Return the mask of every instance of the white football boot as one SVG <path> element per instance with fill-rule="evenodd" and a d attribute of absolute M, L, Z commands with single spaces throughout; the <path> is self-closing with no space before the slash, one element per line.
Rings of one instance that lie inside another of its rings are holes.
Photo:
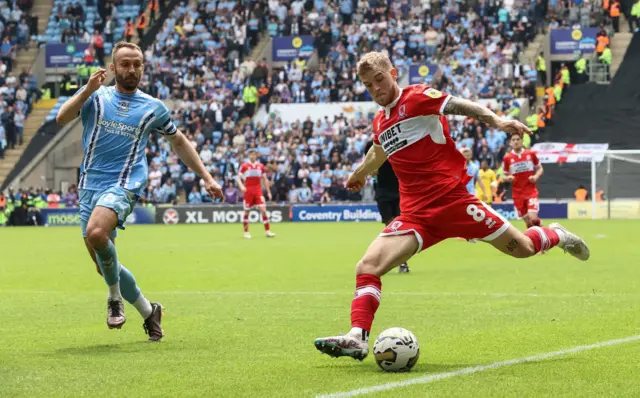
<path fill-rule="evenodd" d="M 317 338 L 314 343 L 315 347 L 321 352 L 335 358 L 339 357 L 346 356 L 362 361 L 367 357 L 369 350 L 367 342 L 363 341 L 360 336 L 349 334 L 343 335 Z"/>
<path fill-rule="evenodd" d="M 574 257 L 582 261 L 588 260 L 590 256 L 590 251 L 584 240 L 569 231 L 558 223 L 551 223 L 548 228 L 554 229 L 558 234 L 560 239 L 558 246 L 566 252 L 570 254 Z"/>
<path fill-rule="evenodd" d="M 276 234 L 270 230 L 269 230 L 265 232 L 265 236 L 268 238 L 272 238 L 276 236 Z"/>
<path fill-rule="evenodd" d="M 249 239 L 253 238 L 252 237 L 250 233 L 248 232 L 244 232 L 244 238 Z"/>

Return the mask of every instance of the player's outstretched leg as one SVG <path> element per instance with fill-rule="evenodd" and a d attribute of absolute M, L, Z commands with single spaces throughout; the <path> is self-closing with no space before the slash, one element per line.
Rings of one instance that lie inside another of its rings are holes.
<path fill-rule="evenodd" d="M 161 325 L 162 311 L 162 305 L 159 303 L 151 303 L 141 292 L 132 273 L 120 263 L 119 265 L 120 269 L 119 273 L 120 279 L 121 292 L 124 299 L 136 308 L 144 320 L 143 327 L 145 331 L 149 336 L 149 341 L 153 342 L 161 340 L 164 335 Z"/>
<path fill-rule="evenodd" d="M 243 217 L 244 237 L 245 238 L 249 239 L 251 238 L 251 234 L 249 232 L 249 210 L 247 210 L 245 209 Z"/>
<path fill-rule="evenodd" d="M 414 234 L 403 235 L 379 237 L 372 243 L 363 257 L 356 266 L 356 286 L 355 297 L 352 301 L 351 310 L 351 330 L 347 334 L 320 338 L 316 339 L 314 343 L 318 350 L 333 357 L 348 356 L 362 361 L 368 354 L 368 340 L 375 313 L 379 307 L 381 295 L 381 276 L 400 264 L 404 263 L 418 251 L 418 241 Z"/>
<path fill-rule="evenodd" d="M 532 256 L 538 253 L 547 251 L 556 246 L 557 246 L 580 260 L 585 261 L 589 258 L 590 254 L 589 249 L 585 242 L 579 237 L 557 223 L 553 223 L 546 227 L 532 227 L 528 229 L 523 233 L 511 226 L 502 235 L 490 242 L 495 247 L 502 252 L 517 258 L 524 258 Z"/>
<path fill-rule="evenodd" d="M 271 231 L 270 226 L 269 219 L 266 210 L 266 206 L 261 206 L 260 211 L 265 230 L 265 236 L 269 238 L 275 237 L 277 235 Z"/>
<path fill-rule="evenodd" d="M 110 238 L 111 232 L 115 229 L 118 222 L 117 214 L 112 210 L 98 205 L 92 212 L 86 230 L 86 236 L 85 240 L 87 247 L 94 251 L 96 260 L 104 279 L 108 286 L 109 291 L 107 324 L 109 328 L 121 328 L 126 320 L 124 313 L 124 307 L 120 290 L 120 283 L 118 261 L 115 246 Z"/>

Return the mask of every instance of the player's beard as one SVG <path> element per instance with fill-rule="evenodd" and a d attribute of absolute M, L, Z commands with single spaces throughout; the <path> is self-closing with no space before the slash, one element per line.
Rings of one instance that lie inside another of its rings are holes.
<path fill-rule="evenodd" d="M 131 74 L 127 73 L 121 75 L 116 68 L 115 72 L 116 78 L 116 82 L 124 89 L 128 91 L 132 91 L 137 89 L 140 81 L 140 77 L 135 72 Z"/>

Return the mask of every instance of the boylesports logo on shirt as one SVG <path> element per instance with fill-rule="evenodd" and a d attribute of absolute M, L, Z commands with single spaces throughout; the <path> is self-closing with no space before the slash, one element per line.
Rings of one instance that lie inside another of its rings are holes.
<path fill-rule="evenodd" d="M 99 118 L 98 125 L 103 128 L 106 132 L 126 136 L 135 139 L 142 132 L 138 126 L 134 126 L 128 125 L 124 123 L 111 120 L 106 120 L 103 118 Z"/>

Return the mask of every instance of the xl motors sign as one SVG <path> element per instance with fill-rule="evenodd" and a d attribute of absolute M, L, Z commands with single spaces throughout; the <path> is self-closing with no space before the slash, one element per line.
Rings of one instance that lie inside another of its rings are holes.
<path fill-rule="evenodd" d="M 199 224 L 222 223 L 243 223 L 244 209 L 240 206 L 174 206 L 176 207 L 157 208 L 156 215 L 156 223 L 161 224 Z M 270 223 L 277 223 L 290 221 L 289 207 L 285 206 L 273 206 L 268 208 L 267 213 Z M 260 214 L 258 210 L 251 210 L 249 214 L 249 223 L 262 222 Z"/>

